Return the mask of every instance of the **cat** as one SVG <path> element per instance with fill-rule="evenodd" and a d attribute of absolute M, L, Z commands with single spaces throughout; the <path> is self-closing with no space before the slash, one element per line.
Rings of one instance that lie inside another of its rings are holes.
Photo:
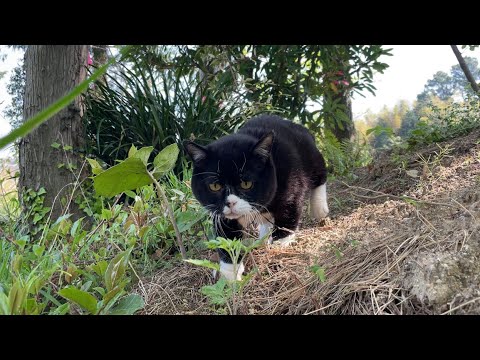
<path fill-rule="evenodd" d="M 249 120 L 236 133 L 224 136 L 206 146 L 202 146 L 191 141 L 184 141 L 183 145 L 193 164 L 193 171 L 191 185 L 194 196 L 213 216 L 216 235 L 231 239 L 241 239 L 252 220 L 258 227 L 260 239 L 271 232 L 270 242 L 286 246 L 293 242 L 299 223 L 305 198 L 310 192 L 310 202 L 311 216 L 318 220 L 325 218 L 329 214 L 326 189 L 327 172 L 323 156 L 317 148 L 313 136 L 305 127 L 273 115 L 260 115 Z M 242 260 L 235 268 L 226 250 L 218 249 L 220 261 L 220 273 L 229 280 L 240 280 L 245 269 Z"/>

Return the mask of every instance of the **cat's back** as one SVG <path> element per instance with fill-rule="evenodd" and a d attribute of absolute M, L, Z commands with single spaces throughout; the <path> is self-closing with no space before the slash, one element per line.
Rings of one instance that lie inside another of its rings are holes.
<path fill-rule="evenodd" d="M 310 132 L 304 127 L 275 115 L 260 115 L 249 120 L 243 127 L 239 129 L 238 133 L 244 133 L 255 137 L 259 139 L 267 133 L 273 130 L 275 132 L 276 144 L 283 144 L 292 147 L 309 144 L 315 146 L 314 139 Z"/>

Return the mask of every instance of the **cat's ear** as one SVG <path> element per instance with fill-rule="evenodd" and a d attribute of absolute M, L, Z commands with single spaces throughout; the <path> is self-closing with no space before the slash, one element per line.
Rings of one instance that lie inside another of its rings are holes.
<path fill-rule="evenodd" d="M 207 157 L 207 151 L 204 147 L 197 144 L 191 141 L 184 141 L 183 144 L 184 148 L 194 163 L 197 163 Z"/>
<path fill-rule="evenodd" d="M 261 138 L 255 146 L 253 150 L 253 154 L 256 155 L 261 158 L 261 159 L 266 161 L 269 157 L 271 151 L 275 136 L 274 131 L 272 130 Z"/>

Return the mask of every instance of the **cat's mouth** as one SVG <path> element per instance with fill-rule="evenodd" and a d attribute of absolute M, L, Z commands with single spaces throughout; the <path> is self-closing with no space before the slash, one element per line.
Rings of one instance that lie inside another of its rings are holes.
<path fill-rule="evenodd" d="M 227 215 L 224 214 L 224 216 L 225 218 L 233 220 L 234 219 L 238 219 L 244 215 L 242 214 L 236 214 L 232 213 Z"/>

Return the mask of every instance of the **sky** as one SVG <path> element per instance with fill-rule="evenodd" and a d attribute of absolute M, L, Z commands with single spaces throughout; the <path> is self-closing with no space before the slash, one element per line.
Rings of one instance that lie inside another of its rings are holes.
<path fill-rule="evenodd" d="M 385 45 L 385 48 L 393 48 L 392 56 L 384 56 L 379 60 L 390 65 L 382 74 L 378 73 L 374 75 L 373 84 L 377 89 L 375 97 L 366 91 L 364 98 L 356 93 L 352 100 L 352 107 L 354 119 L 360 119 L 369 108 L 372 112 L 379 112 L 384 105 L 391 108 L 400 100 L 404 99 L 413 102 L 418 94 L 422 92 L 425 84 L 437 71 L 449 72 L 452 66 L 458 64 L 456 57 L 449 45 Z M 21 58 L 23 52 L 11 50 L 2 44 L 0 53 L 8 54 L 7 59 L 0 63 L 0 71 L 8 71 L 0 83 L 0 137 L 6 135 L 10 130 L 8 120 L 4 118 L 3 111 L 10 102 L 10 97 L 6 91 L 6 87 L 12 70 Z M 473 52 L 467 49 L 461 50 L 464 56 L 476 57 L 480 61 L 480 49 L 478 48 Z M 3 149 L 0 153 L 0 157 L 6 156 L 7 152 Z"/>

